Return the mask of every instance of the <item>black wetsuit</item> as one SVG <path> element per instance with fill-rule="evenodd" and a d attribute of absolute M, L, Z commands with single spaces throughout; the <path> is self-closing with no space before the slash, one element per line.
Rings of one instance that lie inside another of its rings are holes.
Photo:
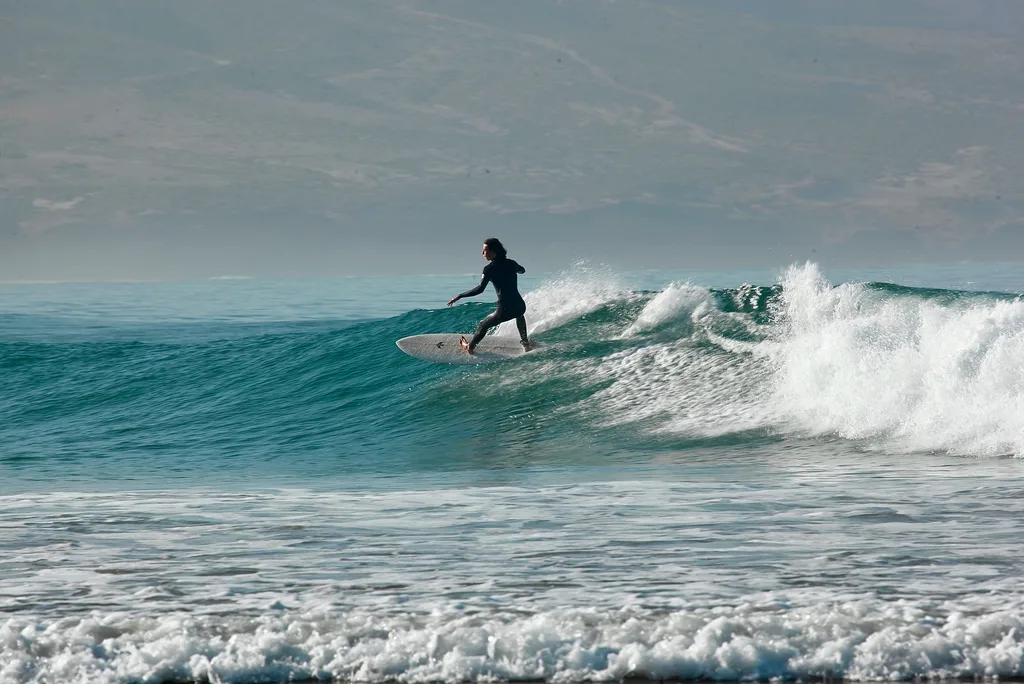
<path fill-rule="evenodd" d="M 490 328 L 502 322 L 515 319 L 523 344 L 528 345 L 527 331 L 525 319 L 526 304 L 517 289 L 517 275 L 525 272 L 525 268 L 512 259 L 505 257 L 492 260 L 484 267 L 481 281 L 476 287 L 461 294 L 459 298 L 472 297 L 482 293 L 489 282 L 494 284 L 498 299 L 496 311 L 481 321 L 470 343 L 470 349 L 475 348 Z"/>

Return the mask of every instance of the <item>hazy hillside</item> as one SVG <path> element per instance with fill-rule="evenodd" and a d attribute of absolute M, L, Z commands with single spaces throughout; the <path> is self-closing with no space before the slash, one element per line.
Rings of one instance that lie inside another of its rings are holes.
<path fill-rule="evenodd" d="M 0 6 L 0 279 L 359 273 L 408 267 L 422 272 L 474 269 L 478 239 L 499 233 L 540 267 L 557 268 L 579 256 L 627 266 L 783 264 L 793 259 L 873 260 L 1007 256 L 1024 245 L 1024 6 L 1014 2 L 786 2 L 327 1 L 292 3 L 246 0 L 143 2 L 135 0 L 37 0 Z"/>

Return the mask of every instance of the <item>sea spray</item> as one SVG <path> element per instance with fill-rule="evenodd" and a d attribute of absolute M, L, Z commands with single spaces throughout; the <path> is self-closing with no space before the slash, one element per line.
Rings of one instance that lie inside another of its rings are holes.
<path fill-rule="evenodd" d="M 526 314 L 530 335 L 537 335 L 579 319 L 614 302 L 631 299 L 635 296 L 624 283 L 621 278 L 608 268 L 579 262 L 572 268 L 545 281 L 540 286 L 526 294 L 524 298 L 528 308 Z M 518 337 L 514 320 L 500 325 L 495 334 Z"/>
<path fill-rule="evenodd" d="M 938 450 L 965 455 L 990 456 L 1009 454 L 1024 455 L 1024 306 L 1024 301 L 964 296 L 951 304 L 910 294 L 894 296 L 861 284 L 829 285 L 813 265 L 789 269 L 783 279 L 772 395 L 783 419 L 780 427 L 816 434 L 832 433 L 850 439 L 865 440 L 877 448 L 926 451 Z"/>
<path fill-rule="evenodd" d="M 937 451 L 976 456 L 1024 455 L 1024 312 L 1024 300 L 997 294 L 924 292 L 869 283 L 829 284 L 813 263 L 788 269 L 762 311 L 729 312 L 705 290 L 675 283 L 648 297 L 639 313 L 625 325 L 623 335 L 636 343 L 610 353 L 582 370 L 589 376 L 603 378 L 607 385 L 584 403 L 602 414 L 605 424 L 635 423 L 644 429 L 696 438 L 755 431 L 780 435 L 830 435 L 858 441 L 868 448 L 899 451 Z"/>

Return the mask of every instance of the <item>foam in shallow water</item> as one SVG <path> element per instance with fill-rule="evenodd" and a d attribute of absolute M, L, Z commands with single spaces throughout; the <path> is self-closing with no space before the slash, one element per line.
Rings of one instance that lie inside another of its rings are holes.
<path fill-rule="evenodd" d="M 458 681 L 500 678 L 569 681 L 635 676 L 728 679 L 823 675 L 882 679 L 920 675 L 1019 675 L 1024 673 L 1017 521 L 1024 511 L 1006 463 L 991 462 L 989 473 L 966 467 L 941 479 L 910 466 L 898 473 L 882 461 L 843 464 L 775 463 L 759 469 L 726 464 L 687 468 L 652 480 L 359 494 L 302 490 L 226 493 L 197 491 L 7 496 L 0 503 L 0 527 L 6 530 L 0 586 L 6 617 L 0 625 L 0 681 L 172 681 L 190 677 L 242 682 L 335 677 L 361 680 Z M 857 489 L 855 483 L 867 467 L 877 468 L 872 489 Z"/>
<path fill-rule="evenodd" d="M 438 610 L 429 615 L 383 616 L 359 612 L 340 614 L 326 610 L 297 613 L 286 611 L 254 618 L 200 619 L 184 614 L 145 619 L 113 614 L 67 619 L 44 625 L 11 618 L 0 626 L 0 677 L 6 682 L 86 681 L 105 682 L 206 680 L 228 682 L 282 682 L 315 678 L 366 681 L 452 682 L 505 680 L 604 681 L 635 677 L 655 679 L 718 680 L 825 677 L 867 680 L 907 679 L 917 677 L 1018 677 L 1024 670 L 1022 606 L 1014 605 L 972 615 L 970 607 L 944 606 L 940 616 L 909 605 L 855 600 L 790 610 L 768 601 L 760 604 L 656 614 L 633 608 L 614 611 L 567 609 L 529 615 L 518 613 L 466 615 Z"/>

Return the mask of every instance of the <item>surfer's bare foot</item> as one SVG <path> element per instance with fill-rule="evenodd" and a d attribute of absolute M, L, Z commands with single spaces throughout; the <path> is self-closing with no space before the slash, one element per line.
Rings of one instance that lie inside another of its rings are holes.
<path fill-rule="evenodd" d="M 461 336 L 459 342 L 460 347 L 469 354 L 473 354 L 473 349 L 471 348 L 469 343 L 464 336 Z"/>
<path fill-rule="evenodd" d="M 525 352 L 526 351 L 530 351 L 534 348 L 535 342 L 531 339 L 529 340 L 520 340 Z"/>

